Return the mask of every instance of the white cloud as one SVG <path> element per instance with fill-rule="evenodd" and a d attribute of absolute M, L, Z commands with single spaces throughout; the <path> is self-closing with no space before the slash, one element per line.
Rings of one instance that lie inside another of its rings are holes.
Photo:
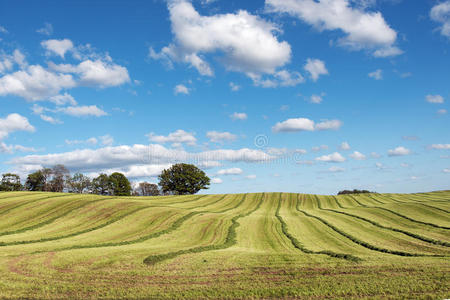
<path fill-rule="evenodd" d="M 73 106 L 77 105 L 77 103 L 73 97 L 69 94 L 67 93 L 62 94 L 64 95 L 56 95 L 49 98 L 49 100 L 57 105 L 63 105 L 68 104 Z"/>
<path fill-rule="evenodd" d="M 310 98 L 310 102 L 316 104 L 320 104 L 323 100 L 322 96 L 320 95 L 312 95 Z"/>
<path fill-rule="evenodd" d="M 150 133 L 146 136 L 148 137 L 150 141 L 158 143 L 177 143 L 181 144 L 183 143 L 191 146 L 195 145 L 197 140 L 193 134 L 180 129 L 173 132 L 168 134 L 170 135 L 166 136 L 160 136 L 153 134 L 155 133 Z"/>
<path fill-rule="evenodd" d="M 214 177 L 216 178 L 211 178 L 211 183 L 214 184 L 219 184 L 223 183 L 223 180 L 220 178 Z"/>
<path fill-rule="evenodd" d="M 317 81 L 321 75 L 325 75 L 329 74 L 324 62 L 318 59 L 312 59 L 308 58 L 304 68 L 310 75 L 313 81 Z"/>
<path fill-rule="evenodd" d="M 238 175 L 243 173 L 243 170 L 239 168 L 230 168 L 228 169 L 223 169 L 218 171 L 217 174 L 220 175 Z"/>
<path fill-rule="evenodd" d="M 443 115 L 447 114 L 447 110 L 445 109 L 439 109 L 437 112 L 437 114 Z"/>
<path fill-rule="evenodd" d="M 208 139 L 212 142 L 216 143 L 231 142 L 236 140 L 237 138 L 237 136 L 228 132 L 222 132 L 212 131 L 208 131 L 206 135 Z"/>
<path fill-rule="evenodd" d="M 380 158 L 381 156 L 381 155 L 375 152 L 371 152 L 370 155 L 371 158 Z"/>
<path fill-rule="evenodd" d="M 195 164 L 200 168 L 207 169 L 223 166 L 222 165 L 219 161 L 202 161 Z"/>
<path fill-rule="evenodd" d="M 249 175 L 244 177 L 247 179 L 252 180 L 256 179 L 257 176 L 255 175 Z"/>
<path fill-rule="evenodd" d="M 349 155 L 352 158 L 356 160 L 365 160 L 366 158 L 367 157 L 363 154 L 357 151 L 354 151 L 353 153 Z"/>
<path fill-rule="evenodd" d="M 189 95 L 190 91 L 190 89 L 184 85 L 183 84 L 179 84 L 174 87 L 174 93 L 175 95 L 182 94 Z"/>
<path fill-rule="evenodd" d="M 377 169 L 381 170 L 386 169 L 386 166 L 385 166 L 381 163 L 380 162 L 376 162 L 375 165 Z"/>
<path fill-rule="evenodd" d="M 332 173 L 343 172 L 345 171 L 345 169 L 341 167 L 333 166 L 329 168 L 328 171 Z"/>
<path fill-rule="evenodd" d="M 243 113 L 235 112 L 229 117 L 233 120 L 246 120 L 248 117 L 246 113 Z"/>
<path fill-rule="evenodd" d="M 5 27 L 1 26 L 0 27 L 0 33 L 6 33 L 4 34 L 8 33 L 8 31 Z"/>
<path fill-rule="evenodd" d="M 315 158 L 315 160 L 325 162 L 343 162 L 347 160 L 340 154 L 341 153 L 335 152 L 334 153 L 327 155 L 325 155 Z"/>
<path fill-rule="evenodd" d="M 440 23 L 441 23 L 441 27 L 439 28 L 442 35 L 447 37 L 450 38 L 450 1 L 448 0 L 437 4 L 433 6 L 430 12 L 430 18 L 434 21 Z"/>
<path fill-rule="evenodd" d="M 110 61 L 111 60 L 108 56 L 106 59 L 100 59 L 92 60 L 88 59 L 83 61 L 78 65 L 62 64 L 57 65 L 53 63 L 49 63 L 49 67 L 55 71 L 65 73 L 73 73 L 79 75 L 78 85 L 83 86 L 89 86 L 102 88 L 118 86 L 131 81 L 127 69 Z"/>
<path fill-rule="evenodd" d="M 274 158 L 259 150 L 254 150 L 245 148 L 236 150 L 230 150 L 224 149 L 194 153 L 190 153 L 183 150 L 169 149 L 157 144 L 142 145 L 107 147 L 96 149 L 80 149 L 68 152 L 52 154 L 38 155 L 29 155 L 21 157 L 15 157 L 9 163 L 16 166 L 17 170 L 33 170 L 38 169 L 44 166 L 52 166 L 56 164 L 63 164 L 70 169 L 81 172 L 104 172 L 109 173 L 118 170 L 131 177 L 158 176 L 162 169 L 170 167 L 173 164 L 179 162 L 193 162 L 197 163 L 213 161 L 246 162 L 260 162 L 270 160 Z"/>
<path fill-rule="evenodd" d="M 0 140 L 4 139 L 4 138 L 8 137 L 9 134 L 16 131 L 23 131 L 34 132 L 35 128 L 30 124 L 27 118 L 16 113 L 11 113 L 13 114 L 9 114 L 5 119 L 0 118 Z"/>
<path fill-rule="evenodd" d="M 62 124 L 63 122 L 58 119 L 52 117 L 44 114 L 40 114 L 40 118 L 44 121 L 52 124 Z"/>
<path fill-rule="evenodd" d="M 41 28 L 36 30 L 37 33 L 43 34 L 48 36 L 53 34 L 53 28 L 52 24 L 48 23 L 46 23 L 45 22 L 44 27 Z"/>
<path fill-rule="evenodd" d="M 265 88 L 275 88 L 280 86 L 283 87 L 292 87 L 304 82 L 303 76 L 298 72 L 293 72 L 286 70 L 280 70 L 271 75 L 269 78 L 258 75 L 249 75 L 253 81 L 255 86 L 261 86 Z"/>
<path fill-rule="evenodd" d="M 0 96 L 13 95 L 19 96 L 31 101 L 42 100 L 58 94 L 63 89 L 76 87 L 76 83 L 71 74 L 57 74 L 49 71 L 38 65 L 31 65 L 25 70 L 21 70 L 4 76 L 0 78 Z"/>
<path fill-rule="evenodd" d="M 373 52 L 373 55 L 380 57 L 399 55 L 403 52 L 394 45 L 397 38 L 397 33 L 386 22 L 380 12 L 367 12 L 363 6 L 352 7 L 351 3 L 347 0 L 323 0 L 319 1 L 311 0 L 265 0 L 266 7 L 269 12 L 287 13 L 298 18 L 314 27 L 320 31 L 329 30 L 331 31 L 340 30 L 346 35 L 338 40 L 338 44 L 355 50 L 366 49 Z"/>
<path fill-rule="evenodd" d="M 432 144 L 430 147 L 431 149 L 446 150 L 450 150 L 450 144 Z"/>
<path fill-rule="evenodd" d="M 272 131 L 277 132 L 287 132 L 308 131 L 314 131 L 314 121 L 311 120 L 306 118 L 295 118 L 291 119 L 288 119 L 282 122 L 278 122 L 275 126 L 272 127 Z"/>
<path fill-rule="evenodd" d="M 383 79 L 382 71 L 381 69 L 377 69 L 377 70 L 368 74 L 369 77 L 375 79 L 375 80 L 379 80 Z"/>
<path fill-rule="evenodd" d="M 394 149 L 388 150 L 388 156 L 401 156 L 408 155 L 410 154 L 410 150 L 402 146 L 399 146 Z"/>
<path fill-rule="evenodd" d="M 297 161 L 296 164 L 303 165 L 310 165 L 308 166 L 314 165 L 314 161 L 309 160 L 305 160 L 303 161 Z"/>
<path fill-rule="evenodd" d="M 348 142 L 342 142 L 340 146 L 340 149 L 343 150 L 350 150 L 351 148 Z"/>
<path fill-rule="evenodd" d="M 20 145 L 8 145 L 3 142 L 0 142 L 0 153 L 3 153 L 12 154 L 16 151 L 23 152 L 34 152 L 38 151 L 34 148 L 32 147 L 27 147 Z"/>
<path fill-rule="evenodd" d="M 240 90 L 241 88 L 241 86 L 232 82 L 229 83 L 229 84 L 231 91 L 234 91 L 235 92 Z"/>
<path fill-rule="evenodd" d="M 174 42 L 157 53 L 150 48 L 150 57 L 157 59 L 163 59 L 170 62 L 175 61 L 184 62 L 197 69 L 201 75 L 212 76 L 213 70 L 203 55 L 220 53 L 224 56 L 219 59 L 228 70 L 242 72 L 252 77 L 262 74 L 274 74 L 276 70 L 289 62 L 291 55 L 290 45 L 285 41 L 279 42 L 275 34 L 279 29 L 276 25 L 254 15 L 250 15 L 247 11 L 241 10 L 236 13 L 219 14 L 207 16 L 202 16 L 196 11 L 191 2 L 184 0 L 169 1 L 168 6 L 174 38 Z"/>
<path fill-rule="evenodd" d="M 58 55 L 62 58 L 64 58 L 66 52 L 71 51 L 74 47 L 74 46 L 71 40 L 67 39 L 58 40 L 54 39 L 43 41 L 42 40 L 41 45 L 42 47 L 47 50 L 48 55 L 54 54 Z"/>
<path fill-rule="evenodd" d="M 430 103 L 435 103 L 440 104 L 444 103 L 444 98 L 440 95 L 427 95 L 426 97 L 426 101 Z"/>
<path fill-rule="evenodd" d="M 446 173 L 450 173 L 450 168 L 447 168 L 443 169 L 443 172 Z"/>
<path fill-rule="evenodd" d="M 316 124 L 315 129 L 320 131 L 323 130 L 338 130 L 342 125 L 342 121 L 338 120 L 327 120 Z"/>
<path fill-rule="evenodd" d="M 114 143 L 114 139 L 111 135 L 107 134 L 103 136 L 100 136 L 100 138 L 102 145 L 109 146 L 110 146 Z"/>
<path fill-rule="evenodd" d="M 88 144 L 95 145 L 98 143 L 98 139 L 94 137 L 92 137 L 85 140 L 67 140 L 66 138 L 65 143 L 68 145 Z"/>
<path fill-rule="evenodd" d="M 69 115 L 77 117 L 90 116 L 94 116 L 98 117 L 102 116 L 106 116 L 107 114 L 106 112 L 99 108 L 95 105 L 92 105 L 88 106 L 71 106 L 57 109 L 57 111 L 62 112 Z"/>
<path fill-rule="evenodd" d="M 311 148 L 313 152 L 318 152 L 322 150 L 326 150 L 330 148 L 326 145 L 322 145 L 320 146 L 315 146 Z"/>

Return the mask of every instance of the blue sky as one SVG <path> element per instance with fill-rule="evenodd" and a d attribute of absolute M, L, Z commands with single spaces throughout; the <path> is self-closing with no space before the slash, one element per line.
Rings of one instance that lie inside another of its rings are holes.
<path fill-rule="evenodd" d="M 276 191 L 330 194 L 346 188 L 363 188 L 381 192 L 412 192 L 448 189 L 450 180 L 450 122 L 448 113 L 450 96 L 450 1 L 352 0 L 278 0 L 244 1 L 200 0 L 148 1 L 0 1 L 0 172 L 15 171 L 24 179 L 29 172 L 62 162 L 72 171 L 95 176 L 101 172 L 121 171 L 134 182 L 145 181 L 155 182 L 160 171 L 177 162 L 197 163 L 213 179 L 209 193 Z"/>

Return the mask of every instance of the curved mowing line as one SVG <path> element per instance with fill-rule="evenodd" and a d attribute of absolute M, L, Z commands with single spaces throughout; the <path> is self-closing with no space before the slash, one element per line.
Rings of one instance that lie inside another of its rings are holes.
<path fill-rule="evenodd" d="M 340 208 L 344 209 L 346 208 L 342 206 L 339 202 L 336 196 L 332 196 L 335 201 Z"/>
<path fill-rule="evenodd" d="M 263 193 L 259 202 L 255 208 L 249 212 L 240 214 L 232 218 L 231 221 L 232 223 L 228 229 L 227 235 L 224 243 L 217 245 L 212 245 L 196 247 L 188 249 L 171 252 L 165 254 L 153 255 L 149 256 L 143 260 L 144 264 L 151 265 L 164 261 L 164 260 L 171 259 L 184 254 L 204 252 L 206 251 L 219 250 L 229 248 L 237 243 L 236 236 L 236 229 L 240 224 L 237 220 L 244 217 L 248 216 L 254 212 L 259 209 L 263 201 L 265 193 Z M 247 194 L 245 194 L 244 199 L 246 198 Z"/>
<path fill-rule="evenodd" d="M 450 213 L 450 211 L 437 207 L 432 206 L 427 204 L 421 203 L 420 204 L 430 208 L 438 210 L 446 213 Z"/>
<path fill-rule="evenodd" d="M 277 209 L 275 215 L 279 221 L 281 225 L 282 233 L 290 240 L 292 245 L 297 249 L 307 254 L 324 254 L 336 258 L 344 259 L 356 262 L 362 261 L 360 258 L 349 254 L 337 253 L 329 250 L 315 251 L 308 249 L 300 242 L 296 238 L 290 234 L 288 230 L 288 225 L 284 221 L 279 213 L 281 207 L 282 193 L 280 193 L 280 197 L 278 203 Z M 297 195 L 296 206 L 298 210 L 299 200 Z"/>
<path fill-rule="evenodd" d="M 17 245 L 26 244 L 38 243 L 51 241 L 63 239 L 72 237 L 100 229 L 118 221 L 119 221 L 124 218 L 141 210 L 151 208 L 149 207 L 141 207 L 132 211 L 120 216 L 114 218 L 104 223 L 97 226 L 80 231 L 73 233 L 61 236 L 54 237 L 48 238 L 44 238 L 37 240 L 20 241 L 8 242 L 0 242 L 0 247 L 5 246 Z M 41 251 L 44 252 L 48 252 L 46 251 Z M 41 252 L 36 252 L 39 253 Z"/>
<path fill-rule="evenodd" d="M 349 239 L 353 242 L 362 246 L 368 249 L 389 254 L 397 255 L 401 256 L 418 257 L 447 257 L 444 255 L 433 255 L 413 253 L 401 251 L 387 249 L 385 248 L 381 248 L 360 240 L 353 236 L 343 231 L 321 218 L 310 214 L 304 211 L 297 208 L 297 210 L 309 217 L 314 218 L 318 220 L 341 235 Z"/>
<path fill-rule="evenodd" d="M 51 198 L 66 197 L 72 195 L 57 195 L 53 196 L 48 196 L 44 198 L 40 198 L 28 201 L 29 202 L 22 203 L 20 204 L 5 210 L 0 212 L 0 215 L 3 215 L 7 213 L 12 210 L 25 205 L 39 201 L 44 200 Z"/>
<path fill-rule="evenodd" d="M 1 236 L 16 234 L 21 233 L 39 228 L 52 223 L 58 219 L 66 216 L 70 213 L 74 211 L 84 207 L 90 204 L 108 200 L 113 199 L 111 198 L 107 198 L 109 199 L 104 199 L 94 200 L 83 204 L 75 208 L 70 209 L 64 213 L 42 222 L 31 226 L 12 231 L 1 232 L 0 235 Z"/>
<path fill-rule="evenodd" d="M 448 247 L 450 247 L 450 243 L 438 240 L 431 239 L 423 236 L 406 231 L 401 229 L 390 227 L 385 226 L 378 223 L 369 219 L 356 215 L 331 209 L 323 209 L 321 210 L 330 211 L 336 213 L 344 214 L 345 215 L 356 218 L 369 223 L 377 227 L 378 227 L 396 232 L 398 232 L 417 239 L 433 244 Z"/>

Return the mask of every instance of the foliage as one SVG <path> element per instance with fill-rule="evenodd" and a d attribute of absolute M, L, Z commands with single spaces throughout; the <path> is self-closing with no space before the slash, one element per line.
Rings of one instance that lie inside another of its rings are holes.
<path fill-rule="evenodd" d="M 19 175 L 10 173 L 2 174 L 2 178 L 0 186 L 0 191 L 19 191 L 23 189 L 22 184 L 21 184 Z"/>
<path fill-rule="evenodd" d="M 163 193 L 166 193 L 179 195 L 194 194 L 203 189 L 208 189 L 209 183 L 210 185 L 210 180 L 202 170 L 191 164 L 187 164 L 181 163 L 179 164 L 174 164 L 171 168 L 163 170 L 159 178 L 159 185 L 161 188 Z"/>
<path fill-rule="evenodd" d="M 109 176 L 105 174 L 100 174 L 100 175 L 92 180 L 92 193 L 100 195 L 108 195 L 112 194 L 112 188 L 110 182 Z"/>
<path fill-rule="evenodd" d="M 160 191 L 159 190 L 158 185 L 146 182 L 140 182 L 137 189 L 138 191 L 138 195 L 145 196 L 156 196 L 160 195 Z"/>
<path fill-rule="evenodd" d="M 78 193 L 82 193 L 89 192 L 92 186 L 92 182 L 91 182 L 90 178 L 80 173 L 75 173 L 70 179 L 69 177 L 68 183 L 69 189 L 71 192 Z"/>
<path fill-rule="evenodd" d="M 109 181 L 111 189 L 113 195 L 118 196 L 127 196 L 131 195 L 131 185 L 129 181 L 122 173 L 116 172 L 109 176 Z"/>
<path fill-rule="evenodd" d="M 46 175 L 45 177 L 43 170 L 39 170 L 35 172 L 28 175 L 25 185 L 25 189 L 31 191 L 43 191 L 45 190 L 46 182 Z"/>
<path fill-rule="evenodd" d="M 340 191 L 339 190 L 338 195 L 353 194 L 371 193 L 374 193 L 367 190 L 361 190 L 355 189 L 353 190 L 346 190 Z"/>

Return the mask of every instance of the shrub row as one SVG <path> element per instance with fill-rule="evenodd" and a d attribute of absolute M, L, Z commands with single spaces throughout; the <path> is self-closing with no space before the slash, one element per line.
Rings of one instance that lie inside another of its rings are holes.
<path fill-rule="evenodd" d="M 225 239 L 224 243 L 216 245 L 210 245 L 181 250 L 164 254 L 154 255 L 146 257 L 143 262 L 148 265 L 153 265 L 160 262 L 165 260 L 174 258 L 181 255 L 188 254 L 203 252 L 208 251 L 225 249 L 231 247 L 237 243 L 236 238 L 236 230 L 239 225 L 238 219 L 245 217 L 249 215 L 259 209 L 263 201 L 264 197 L 264 193 L 263 193 L 259 202 L 255 208 L 246 213 L 240 214 L 236 216 L 231 219 L 231 223 L 232 223 L 228 229 L 227 235 Z M 247 195 L 246 194 L 240 203 L 244 201 Z"/>
<path fill-rule="evenodd" d="M 362 260 L 358 257 L 348 254 L 336 253 L 332 251 L 326 250 L 319 251 L 315 251 L 308 249 L 299 241 L 293 236 L 289 233 L 287 224 L 284 221 L 279 213 L 281 206 L 281 192 L 280 197 L 275 215 L 279 221 L 281 225 L 282 232 L 291 242 L 294 247 L 299 250 L 307 254 L 324 254 L 336 258 L 344 259 L 356 262 L 358 262 Z M 299 205 L 299 201 L 297 199 L 297 205 Z"/>

